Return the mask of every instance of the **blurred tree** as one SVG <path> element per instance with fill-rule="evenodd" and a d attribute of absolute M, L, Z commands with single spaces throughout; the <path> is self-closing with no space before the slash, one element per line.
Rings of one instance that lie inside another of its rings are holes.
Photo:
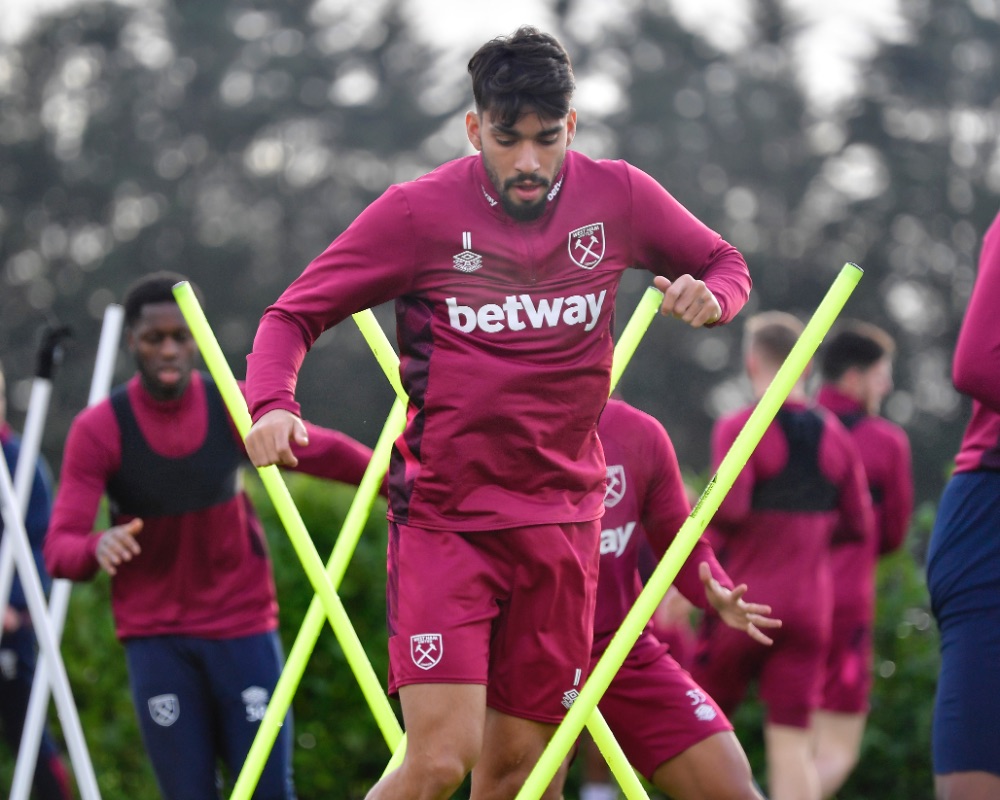
<path fill-rule="evenodd" d="M 431 55 L 409 39 L 398 14 L 399 2 L 388 2 L 381 15 L 365 21 L 329 4 L 236 2 L 224 4 L 177 3 L 138 8 L 106 3 L 88 5 L 48 21 L 25 43 L 0 51 L 0 147 L 0 261 L 4 290 L 0 298 L 0 346 L 13 376 L 31 353 L 30 332 L 49 316 L 71 323 L 79 336 L 64 373 L 45 443 L 56 461 L 71 415 L 83 406 L 101 315 L 136 276 L 157 269 L 179 270 L 202 287 L 210 320 L 238 376 L 260 313 L 307 263 L 387 185 L 431 168 L 418 149 L 453 108 L 428 111 L 424 88 Z M 320 350 L 336 337 L 336 358 L 315 358 L 303 376 L 302 393 L 313 416 L 328 414 L 331 380 L 341 384 L 365 366 L 373 380 L 354 383 L 341 426 L 375 438 L 381 419 L 365 429 L 366 413 L 388 389 L 370 364 L 362 339 L 346 329 L 323 338 Z M 132 371 L 123 361 L 120 377 Z"/>

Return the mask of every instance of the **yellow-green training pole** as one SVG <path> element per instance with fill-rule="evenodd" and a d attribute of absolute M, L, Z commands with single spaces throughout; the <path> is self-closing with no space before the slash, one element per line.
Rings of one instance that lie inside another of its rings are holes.
<path fill-rule="evenodd" d="M 357 491 L 343 523 L 326 568 L 332 584 L 338 589 L 357 545 L 388 466 L 393 442 L 403 430 L 406 417 L 406 401 L 398 376 L 398 369 L 389 369 L 394 363 L 398 368 L 398 359 L 370 309 L 353 316 L 376 357 L 386 371 L 399 399 L 394 402 Z M 275 688 L 242 770 L 235 785 L 231 800 L 248 800 L 259 780 L 264 763 L 273 746 L 285 716 L 303 676 L 306 663 L 321 633 L 325 617 L 319 598 L 314 595 Z M 395 717 L 384 716 L 380 729 L 390 750 L 401 757 L 405 749 L 405 736 Z"/>
<path fill-rule="evenodd" d="M 519 793 L 516 800 L 537 800 L 549 784 L 582 728 L 661 600 L 747 461 L 864 273 L 857 265 L 848 263 L 844 266 L 723 460 L 706 488 L 639 596 L 603 655 Z"/>
<path fill-rule="evenodd" d="M 661 307 L 663 295 L 656 287 L 648 287 L 621 334 L 614 351 L 610 388 L 612 393 L 642 338 Z M 648 800 L 648 796 L 618 743 L 596 706 L 587 725 L 595 742 L 606 759 L 628 800 Z M 401 401 L 406 402 L 407 397 L 398 379 L 399 360 L 370 309 L 353 315 L 357 324 Z M 404 736 L 384 771 L 383 775 L 395 769 L 402 762 L 406 741 Z"/>
<path fill-rule="evenodd" d="M 277 466 L 258 468 L 258 472 L 315 591 L 345 655 L 380 726 L 386 731 L 399 724 L 338 596 L 277 468 Z M 189 283 L 185 281 L 172 287 L 175 297 L 241 436 L 245 438 L 252 424 L 245 400 Z"/>
<path fill-rule="evenodd" d="M 308 660 L 321 633 L 326 616 L 318 596 L 314 596 L 288 656 L 246 760 L 235 785 L 231 800 L 248 800 L 259 781 L 264 764 L 273 746 L 303 675 Z M 338 538 L 326 568 L 332 584 L 338 588 L 378 492 L 388 464 L 392 443 L 402 430 L 405 422 L 405 406 L 396 400 L 373 451 L 372 457 L 345 518 Z M 389 716 L 381 713 L 379 727 L 390 750 L 396 749 L 404 734 L 394 715 Z"/>

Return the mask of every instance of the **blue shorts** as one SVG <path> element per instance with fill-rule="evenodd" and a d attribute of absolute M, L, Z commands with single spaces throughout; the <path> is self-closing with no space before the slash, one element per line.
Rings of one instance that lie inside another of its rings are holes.
<path fill-rule="evenodd" d="M 242 768 L 281 671 L 283 661 L 277 633 L 269 632 L 250 636 L 217 640 L 183 636 L 162 636 L 124 640 L 133 700 L 144 741 L 162 794 L 166 800 L 209 800 L 220 797 L 217 782 L 218 762 L 224 763 L 233 782 Z M 295 800 L 291 769 L 292 721 L 286 717 L 253 795 L 254 800 Z"/>
<path fill-rule="evenodd" d="M 934 774 L 983 770 L 1000 776 L 1000 738 L 994 730 L 1000 711 L 1000 617 L 1000 472 L 978 471 L 953 475 L 942 496 L 930 544 L 927 572 L 932 609 L 940 631 L 941 666 L 935 703 L 932 742 Z"/>

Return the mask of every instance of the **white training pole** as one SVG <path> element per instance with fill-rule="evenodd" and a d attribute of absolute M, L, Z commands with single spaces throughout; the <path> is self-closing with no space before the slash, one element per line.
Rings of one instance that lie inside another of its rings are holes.
<path fill-rule="evenodd" d="M 48 705 L 50 684 L 46 657 L 43 652 L 37 664 L 11 788 L 10 800 L 27 800 L 34 773 Z M 124 308 L 117 304 L 109 304 L 105 310 L 87 406 L 92 406 L 107 396 L 111 386 L 124 317 Z M 72 585 L 70 580 L 58 579 L 53 582 L 49 605 L 49 617 L 57 645 L 61 641 Z M 93 798 L 100 798 L 95 782 Z M 69 734 L 63 729 L 69 746 Z M 85 800 L 91 799 L 85 794 Z"/>
<path fill-rule="evenodd" d="M 18 460 L 13 477 L 15 493 L 21 518 L 25 520 L 30 501 L 43 430 L 52 391 L 52 380 L 56 364 L 61 360 L 61 340 L 70 335 L 70 329 L 65 326 L 55 328 L 47 328 L 39 349 L 24 428 L 21 433 Z M 13 550 L 9 539 L 3 539 L 0 543 L 0 619 L 4 618 L 9 601 L 14 572 Z"/>
<path fill-rule="evenodd" d="M 26 516 L 29 503 L 40 445 L 43 424 L 47 411 L 52 388 L 51 380 L 36 377 L 32 384 L 30 399 L 13 480 L 14 490 L 19 515 L 23 521 Z M 8 537 L 3 537 L 0 541 L 0 619 L 4 618 L 9 602 L 14 573 L 13 541 Z"/>
<path fill-rule="evenodd" d="M 96 779 L 84 742 L 80 720 L 73 699 L 67 674 L 59 652 L 59 647 L 47 613 L 45 597 L 38 574 L 34 567 L 34 560 L 27 534 L 19 514 L 12 481 L 5 461 L 0 458 L 0 505 L 2 509 L 6 536 L 14 539 L 14 554 L 17 568 L 25 593 L 35 632 L 42 652 L 49 662 L 55 677 L 53 691 L 63 730 L 67 733 L 66 739 L 78 786 L 85 800 L 100 800 Z"/>

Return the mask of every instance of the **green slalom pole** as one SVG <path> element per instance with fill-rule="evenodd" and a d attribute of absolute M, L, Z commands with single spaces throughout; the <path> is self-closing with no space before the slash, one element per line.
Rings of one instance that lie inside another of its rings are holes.
<path fill-rule="evenodd" d="M 649 287 L 644 294 L 621 335 L 614 351 L 610 388 L 613 393 L 625 368 L 661 306 L 663 295 L 656 287 Z M 595 707 L 587 725 L 598 747 L 607 760 L 612 771 L 628 800 L 648 800 L 648 796 L 618 743 L 599 710 Z M 407 397 L 398 379 L 399 361 L 372 312 L 368 310 L 354 315 L 354 319 L 394 389 L 399 399 L 405 402 Z M 384 771 L 383 776 L 400 765 L 405 751 L 405 734 Z"/>
<path fill-rule="evenodd" d="M 339 587 L 358 542 L 387 469 L 393 443 L 404 428 L 406 416 L 406 397 L 398 378 L 398 359 L 370 309 L 356 314 L 354 318 L 379 362 L 387 373 L 399 399 L 394 402 L 357 491 L 345 519 L 326 568 L 332 584 Z M 325 617 L 318 595 L 311 602 L 247 757 L 246 764 L 235 784 L 231 800 L 247 800 L 258 782 L 265 761 L 272 748 L 285 716 L 304 673 L 305 666 L 321 633 Z M 377 723 L 390 750 L 401 755 L 405 750 L 405 736 L 394 715 L 390 717 L 383 713 Z"/>
<path fill-rule="evenodd" d="M 322 631 L 326 617 L 319 597 L 314 595 L 267 707 L 265 714 L 234 788 L 231 800 L 248 800 L 257 784 L 265 762 L 273 746 L 303 675 L 308 660 Z M 405 424 L 405 405 L 395 401 L 374 449 L 372 457 L 346 516 L 327 566 L 327 572 L 334 587 L 339 586 L 369 514 L 387 468 L 392 445 Z M 396 749 L 404 734 L 390 707 L 387 715 L 383 702 L 379 701 L 376 719 L 384 739 L 391 750 Z M 377 693 L 384 696 L 380 686 Z"/>
<path fill-rule="evenodd" d="M 515 800 L 537 800 L 548 786 L 598 702 L 695 545 L 802 373 L 862 276 L 861 268 L 848 262 L 843 268 L 749 418 L 660 562 L 583 687 L 580 693 L 518 794 Z"/>
<path fill-rule="evenodd" d="M 276 466 L 258 468 L 258 473 L 280 517 L 345 655 L 382 730 L 399 729 L 399 725 L 346 612 L 339 598 Z M 175 297 L 241 436 L 245 438 L 251 423 L 245 400 L 189 283 L 185 281 L 172 287 Z M 252 768 L 262 772 L 266 752 Z"/>

